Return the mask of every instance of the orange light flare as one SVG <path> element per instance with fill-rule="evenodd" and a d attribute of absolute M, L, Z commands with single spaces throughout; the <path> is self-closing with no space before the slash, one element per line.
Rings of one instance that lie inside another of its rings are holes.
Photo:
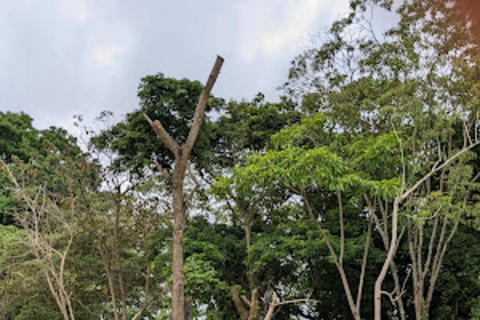
<path fill-rule="evenodd" d="M 479 43 L 480 41 L 480 0 L 454 0 L 454 7 L 458 7 L 459 11 L 457 18 L 463 20 L 462 23 L 468 23 L 472 34 Z"/>

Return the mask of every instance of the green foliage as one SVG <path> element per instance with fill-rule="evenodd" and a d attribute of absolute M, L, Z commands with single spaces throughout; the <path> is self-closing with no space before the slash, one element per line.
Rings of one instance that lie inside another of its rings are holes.
<path fill-rule="evenodd" d="M 185 251 L 186 261 L 185 265 L 186 289 L 186 295 L 192 297 L 194 302 L 194 311 L 199 317 L 202 313 L 208 319 L 214 319 L 237 318 L 237 312 L 230 297 L 229 290 L 231 285 L 246 282 L 244 261 L 246 256 L 245 247 L 242 237 L 243 233 L 240 228 L 219 223 L 209 223 L 205 218 L 198 216 L 192 219 L 187 226 L 185 241 Z M 150 257 L 154 271 L 161 273 L 163 281 L 171 281 L 171 269 L 170 265 L 171 249 L 170 244 L 164 240 L 171 235 L 171 229 L 164 229 L 157 232 L 156 240 L 152 242 Z"/>
<path fill-rule="evenodd" d="M 300 117 L 299 112 L 295 110 L 295 105 L 291 102 L 285 99 L 280 103 L 268 103 L 263 100 L 263 95 L 259 94 L 250 102 L 237 102 L 231 101 L 225 108 L 222 115 L 214 124 L 214 139 L 212 146 L 216 156 L 211 161 L 225 167 L 231 167 L 244 160 L 246 155 L 251 152 L 264 150 L 270 141 L 270 137 L 285 127 L 299 121 Z"/>
<path fill-rule="evenodd" d="M 65 159 L 80 156 L 81 152 L 80 148 L 76 145 L 76 139 L 69 135 L 66 130 L 54 127 L 44 130 L 37 130 L 32 125 L 32 118 L 23 113 L 0 112 L 0 156 L 7 163 L 11 163 L 15 161 L 18 163 L 30 163 L 31 166 L 37 168 L 38 172 L 43 175 L 42 178 L 47 182 L 58 178 L 50 172 L 48 172 L 48 168 L 53 162 L 65 161 Z M 1 171 L 0 173 L 0 219 L 2 224 L 10 224 L 14 222 L 12 216 L 14 209 L 18 205 L 11 193 L 9 189 L 10 183 Z"/>
<path fill-rule="evenodd" d="M 188 205 L 193 208 L 185 233 L 185 268 L 186 294 L 193 299 L 194 316 L 209 319 L 238 319 L 229 288 L 235 285 L 247 297 L 254 288 L 262 294 L 272 284 L 284 300 L 311 298 L 317 302 L 279 307 L 276 320 L 299 318 L 324 319 L 351 319 L 336 265 L 327 246 L 327 239 L 338 256 L 343 249 L 342 264 L 353 292 L 358 284 L 372 208 L 377 213 L 368 255 L 361 318 L 372 319 L 373 286 L 386 256 L 384 239 L 380 232 L 391 232 L 390 211 L 395 198 L 472 140 L 478 139 L 480 79 L 479 24 L 469 1 L 407 0 L 397 4 L 390 0 L 352 0 L 349 14 L 333 23 L 321 47 L 309 49 L 294 60 L 281 103 L 267 103 L 261 93 L 251 101 L 230 102 L 211 96 L 207 106 L 208 114 L 192 154 L 192 169 L 202 187 Z M 75 140 L 62 129 L 36 130 L 28 114 L 0 113 L 0 155 L 31 196 L 41 190 L 62 209 L 62 218 L 73 218 L 76 234 L 66 265 L 66 280 L 71 291 L 77 319 L 114 318 L 106 270 L 115 275 L 113 291 L 120 291 L 119 273 L 123 278 L 129 318 L 141 308 L 145 299 L 151 299 L 143 314 L 145 318 L 169 319 L 169 288 L 171 280 L 171 208 L 163 204 L 168 196 L 168 178 L 160 179 L 149 170 L 155 159 L 165 170 L 172 167 L 173 156 L 157 138 L 143 115 L 160 122 L 179 144 L 186 139 L 202 85 L 196 81 L 171 79 L 159 74 L 144 77 L 138 88 L 140 108 L 129 113 L 125 119 L 91 139 L 91 144 L 115 160 L 103 169 L 77 146 Z M 448 230 L 459 227 L 446 253 L 429 312 L 432 319 L 475 319 L 480 317 L 479 251 L 480 210 L 478 173 L 480 166 L 478 146 L 426 180 L 400 208 L 400 231 L 409 220 L 416 240 L 431 236 L 437 217 Z M 0 315 L 7 319 L 61 319 L 39 266 L 26 246 L 28 228 L 0 225 L 0 290 L 7 298 L 0 300 Z M 394 259 L 407 292 L 403 294 L 408 319 L 413 318 L 413 287 L 408 277 L 413 265 L 405 235 Z M 0 174 L 0 214 L 4 224 L 13 224 L 12 213 L 30 213 L 10 191 L 12 185 L 4 174 Z M 53 216 L 44 217 L 41 233 L 58 251 L 65 246 L 67 236 Z M 396 10 L 399 21 L 387 30 L 368 30 L 371 8 L 374 13 Z M 398 318 L 397 306 L 385 305 L 383 312 L 385 318 Z M 382 288 L 393 293 L 394 286 L 390 271 Z M 77 205 L 74 211 L 64 210 L 74 197 Z M 416 256 L 425 256 L 428 251 L 425 243 Z M 148 278 L 151 282 L 148 296 L 144 285 Z"/>
<path fill-rule="evenodd" d="M 115 152 L 118 156 L 115 160 L 115 167 L 117 171 L 131 170 L 136 173 L 141 174 L 144 167 L 149 167 L 154 159 L 166 168 L 170 168 L 173 162 L 173 155 L 157 138 L 145 118 L 144 114 L 154 120 L 160 120 L 163 126 L 179 144 L 185 143 L 198 99 L 202 90 L 201 82 L 184 79 L 178 80 L 160 74 L 143 77 L 139 86 L 138 96 L 140 100 L 140 108 L 126 115 L 125 120 L 118 123 L 109 129 L 105 130 L 90 141 L 98 148 Z M 201 132 L 192 152 L 192 162 L 208 162 L 211 158 L 210 154 L 212 134 L 212 125 L 207 115 L 204 121 Z M 224 104 L 223 100 L 212 96 L 208 101 L 206 111 L 218 110 Z"/>

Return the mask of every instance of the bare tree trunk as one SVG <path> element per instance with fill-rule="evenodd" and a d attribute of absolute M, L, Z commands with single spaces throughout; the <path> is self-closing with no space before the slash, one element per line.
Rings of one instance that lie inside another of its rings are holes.
<path fill-rule="evenodd" d="M 436 239 L 436 233 L 439 223 L 439 218 L 436 217 L 434 226 L 430 237 L 426 262 L 422 265 L 421 257 L 423 250 L 423 227 L 419 226 L 416 233 L 409 218 L 408 222 L 409 246 L 410 257 L 412 261 L 412 278 L 414 290 L 414 296 L 415 316 L 417 320 L 424 320 L 429 318 L 429 311 L 435 287 L 439 274 L 445 253 L 450 242 L 456 232 L 459 222 L 455 222 L 446 240 L 447 228 L 449 217 L 444 216 L 442 226 L 438 239 Z M 430 275 L 430 277 L 427 288 L 426 285 L 427 275 Z M 434 246 L 436 253 L 434 258 L 433 256 Z M 424 294 L 427 289 L 427 295 Z"/>
<path fill-rule="evenodd" d="M 175 141 L 158 120 L 153 121 L 146 115 L 144 115 L 146 119 L 159 139 L 175 155 L 175 166 L 173 171 L 172 180 L 173 224 L 172 265 L 172 320 L 185 320 L 185 313 L 184 278 L 183 267 L 184 263 L 183 258 L 183 246 L 184 232 L 186 220 L 186 209 L 185 198 L 183 190 L 184 180 L 190 154 L 198 136 L 205 114 L 206 105 L 211 91 L 219 74 L 224 60 L 218 55 L 206 84 L 199 98 L 195 111 L 193 119 L 193 123 L 185 143 L 182 147 Z"/>
<path fill-rule="evenodd" d="M 374 320 L 381 320 L 381 307 L 382 285 L 389 267 L 393 260 L 398 246 L 397 244 L 398 230 L 398 216 L 401 203 L 411 196 L 414 192 L 435 174 L 448 166 L 459 157 L 474 147 L 480 144 L 480 142 L 474 142 L 467 146 L 466 146 L 458 152 L 447 159 L 439 166 L 435 165 L 431 170 L 420 179 L 412 186 L 401 194 L 396 197 L 394 202 L 392 214 L 392 231 L 389 250 L 381 271 L 376 281 L 374 291 Z M 446 247 L 442 251 L 444 255 Z"/>
<path fill-rule="evenodd" d="M 375 283 L 374 296 L 374 320 L 381 320 L 381 312 L 382 284 L 385 277 L 389 268 L 393 261 L 396 251 L 397 247 L 398 227 L 398 214 L 400 202 L 400 198 L 398 197 L 394 200 L 394 205 L 392 215 L 392 230 L 390 243 L 390 247 L 387 254 L 387 258 L 386 258 L 379 275 Z"/>
<path fill-rule="evenodd" d="M 185 303 L 184 296 L 184 277 L 183 268 L 184 264 L 183 257 L 183 247 L 185 223 L 185 213 L 183 189 L 183 183 L 184 175 L 181 168 L 178 164 L 175 168 L 172 180 L 173 209 L 174 213 L 173 230 L 172 259 L 172 277 L 173 281 L 172 290 L 172 315 L 174 320 L 185 320 L 184 307 Z"/>
<path fill-rule="evenodd" d="M 384 249 L 388 252 L 390 245 L 390 238 L 388 226 L 389 213 L 388 212 L 388 197 L 385 200 L 385 205 L 382 204 L 382 200 L 378 201 L 382 217 L 383 225 L 380 221 L 375 213 L 372 213 L 376 224 L 377 230 L 380 234 L 382 238 L 384 246 Z M 400 320 L 406 320 L 406 314 L 403 302 L 402 294 L 403 294 L 398 273 L 398 269 L 396 265 L 394 259 L 390 265 L 390 270 L 392 277 L 394 281 L 394 295 L 391 303 L 397 307 L 400 314 Z M 365 196 L 369 207 L 373 207 L 371 203 L 367 196 Z"/>
<path fill-rule="evenodd" d="M 75 320 L 74 311 L 71 302 L 71 293 L 65 280 L 65 268 L 66 260 L 74 240 L 74 222 L 65 218 L 65 212 L 69 211 L 74 217 L 75 207 L 75 198 L 70 198 L 70 202 L 66 202 L 69 206 L 61 209 L 54 199 L 50 198 L 46 193 L 44 188 L 40 189 L 33 198 L 29 195 L 22 181 L 19 182 L 5 163 L 0 158 L 0 168 L 6 171 L 8 177 L 14 185 L 14 189 L 20 200 L 23 201 L 29 210 L 29 214 L 19 219 L 28 238 L 28 245 L 43 273 L 49 289 L 64 319 L 65 320 Z M 59 231 L 57 228 L 67 233 L 68 243 L 62 249 L 54 247 L 54 242 L 49 236 L 49 232 Z M 49 216 L 49 222 L 42 217 Z M 43 221 L 43 230 L 39 227 Z M 52 224 L 49 224 L 50 221 L 56 221 Z"/>
<path fill-rule="evenodd" d="M 127 320 L 127 309 L 126 294 L 124 285 L 121 252 L 122 251 L 120 241 L 120 235 L 119 237 L 120 229 L 120 204 L 118 199 L 115 199 L 116 205 L 115 215 L 114 230 L 114 254 L 116 267 L 118 274 L 118 284 L 119 288 L 122 307 L 122 320 Z M 120 194 L 120 190 L 118 190 L 118 194 Z"/>

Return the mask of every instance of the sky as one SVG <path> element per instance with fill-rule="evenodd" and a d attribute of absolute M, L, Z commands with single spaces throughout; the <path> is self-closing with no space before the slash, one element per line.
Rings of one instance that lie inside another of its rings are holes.
<path fill-rule="evenodd" d="M 0 111 L 25 112 L 34 118 L 34 126 L 44 129 L 52 125 L 63 127 L 75 134 L 73 115 L 83 115 L 88 122 L 104 110 L 111 110 L 117 118 L 138 107 L 137 88 L 142 76 L 160 72 L 169 77 L 206 81 L 217 54 L 225 57 L 225 63 L 213 91 L 215 95 L 228 99 L 251 99 L 259 92 L 264 93 L 269 101 L 277 101 L 279 94 L 277 88 L 286 81 L 290 62 L 295 56 L 311 46 L 315 36 L 348 10 L 348 0 L 138 0 L 0 0 Z"/>

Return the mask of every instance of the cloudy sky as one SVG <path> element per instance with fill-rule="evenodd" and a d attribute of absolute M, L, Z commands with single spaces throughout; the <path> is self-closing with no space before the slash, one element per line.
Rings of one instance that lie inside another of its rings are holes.
<path fill-rule="evenodd" d="M 250 99 L 258 92 L 264 92 L 270 101 L 279 98 L 276 88 L 285 81 L 289 63 L 295 55 L 307 48 L 316 34 L 347 10 L 349 0 L 136 0 L 0 0 L 0 111 L 23 111 L 34 117 L 36 127 L 43 128 L 54 125 L 73 130 L 73 115 L 81 114 L 90 120 L 101 111 L 107 109 L 111 110 L 118 116 L 138 107 L 136 92 L 140 78 L 146 75 L 161 72 L 170 77 L 195 79 L 204 82 L 218 53 L 225 58 L 224 68 L 214 90 L 216 95 L 229 99 Z"/>

